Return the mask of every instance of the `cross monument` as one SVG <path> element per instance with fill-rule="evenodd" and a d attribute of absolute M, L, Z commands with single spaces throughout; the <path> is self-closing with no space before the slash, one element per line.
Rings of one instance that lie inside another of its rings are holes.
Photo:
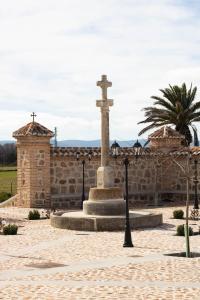
<path fill-rule="evenodd" d="M 102 99 L 96 101 L 96 106 L 101 108 L 101 165 L 97 172 L 97 186 L 103 188 L 107 187 L 111 187 L 114 185 L 113 178 L 113 172 L 111 167 L 109 167 L 109 150 L 110 146 L 109 139 L 109 107 L 114 105 L 113 104 L 113 100 L 107 98 L 107 89 L 112 86 L 112 83 L 107 80 L 107 76 L 106 75 L 102 75 L 101 81 L 98 81 L 97 84 L 102 90 Z"/>
<path fill-rule="evenodd" d="M 114 173 L 113 169 L 109 164 L 110 159 L 109 158 L 110 147 L 109 138 L 109 107 L 113 105 L 113 100 L 107 98 L 107 89 L 112 86 L 112 83 L 108 81 L 106 75 L 102 75 L 101 80 L 97 82 L 97 86 L 101 87 L 102 93 L 102 99 L 96 101 L 96 106 L 100 108 L 101 116 L 101 164 L 97 170 L 97 187 L 91 187 L 89 191 L 88 200 L 83 202 L 83 211 L 84 215 L 92 215 L 96 218 L 95 221 L 95 229 L 96 231 L 99 225 L 101 229 L 100 222 L 97 226 L 99 216 L 104 216 L 103 223 L 106 223 L 109 228 L 110 224 L 110 219 L 106 220 L 106 216 L 120 216 L 124 215 L 125 211 L 125 202 L 123 198 L 123 193 L 121 188 L 114 186 Z M 116 221 L 115 218 L 114 225 Z"/>

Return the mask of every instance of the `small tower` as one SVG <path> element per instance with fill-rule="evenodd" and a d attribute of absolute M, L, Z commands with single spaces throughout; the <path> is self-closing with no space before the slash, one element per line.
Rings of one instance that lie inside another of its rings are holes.
<path fill-rule="evenodd" d="M 51 204 L 50 197 L 50 139 L 54 136 L 53 132 L 49 130 L 45 127 L 38 123 L 34 121 L 34 114 L 33 116 L 33 121 L 13 133 L 13 137 L 17 139 L 17 201 L 16 205 L 20 207 L 31 207 L 38 208 L 42 207 L 49 208 Z"/>
<path fill-rule="evenodd" d="M 178 149 L 182 147 L 182 141 L 184 140 L 184 136 L 180 134 L 180 133 L 168 126 L 163 126 L 163 127 L 153 132 L 148 138 L 150 142 L 150 148 L 152 148 L 163 151 L 164 152 L 169 152 L 169 151 Z"/>

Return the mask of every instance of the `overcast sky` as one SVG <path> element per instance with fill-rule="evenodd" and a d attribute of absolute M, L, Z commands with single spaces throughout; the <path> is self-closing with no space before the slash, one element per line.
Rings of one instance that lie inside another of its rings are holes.
<path fill-rule="evenodd" d="M 113 85 L 108 91 L 109 98 L 114 99 L 114 105 L 110 110 L 110 132 L 111 138 L 124 140 L 136 138 L 141 127 L 136 124 L 145 117 L 142 108 L 152 104 L 151 95 L 159 95 L 159 88 L 165 88 L 169 84 L 180 84 L 184 81 L 188 84 L 192 83 L 200 88 L 200 1 L 187 0 L 83 0 L 7 0 L 1 2 L 0 11 L 0 107 L 1 111 L 0 134 L 0 139 L 10 139 L 13 131 L 31 121 L 30 113 L 34 110 L 37 114 L 36 121 L 52 129 L 57 125 L 58 131 L 58 139 L 83 139 L 88 140 L 100 138 L 100 112 L 96 105 L 96 100 L 101 98 L 100 88 L 96 86 L 96 81 L 100 79 L 101 74 L 106 74 Z"/>

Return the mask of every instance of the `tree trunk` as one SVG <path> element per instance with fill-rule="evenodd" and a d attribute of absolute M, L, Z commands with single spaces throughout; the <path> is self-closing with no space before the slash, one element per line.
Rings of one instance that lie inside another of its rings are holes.
<path fill-rule="evenodd" d="M 189 231 L 188 221 L 189 215 L 189 177 L 187 177 L 187 190 L 186 207 L 186 218 L 185 229 L 184 227 L 185 231 L 185 235 L 186 247 L 186 257 L 190 257 L 190 248 Z M 188 166 L 189 164 L 189 159 L 188 161 Z"/>

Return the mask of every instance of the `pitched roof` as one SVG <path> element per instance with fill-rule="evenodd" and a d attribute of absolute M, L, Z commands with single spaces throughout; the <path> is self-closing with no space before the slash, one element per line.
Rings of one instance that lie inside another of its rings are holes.
<path fill-rule="evenodd" d="M 18 131 L 13 132 L 13 137 L 24 136 L 44 136 L 53 137 L 54 135 L 54 133 L 42 125 L 36 122 L 31 122 L 26 125 L 17 130 Z"/>
<path fill-rule="evenodd" d="M 151 134 L 149 136 L 150 140 L 152 138 L 175 138 L 184 139 L 184 136 L 180 134 L 180 133 L 168 126 L 163 126 L 163 127 L 157 130 Z"/>

